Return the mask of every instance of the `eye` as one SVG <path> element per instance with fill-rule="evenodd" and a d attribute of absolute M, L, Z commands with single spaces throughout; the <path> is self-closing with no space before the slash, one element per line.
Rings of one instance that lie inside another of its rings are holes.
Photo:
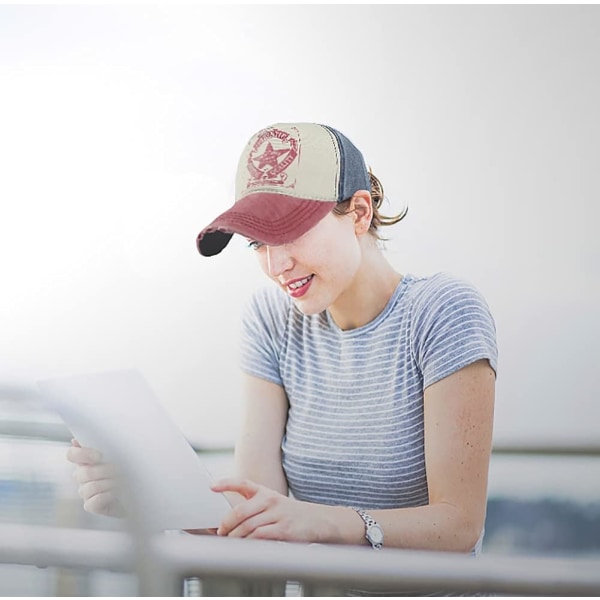
<path fill-rule="evenodd" d="M 251 240 L 248 243 L 248 248 L 249 248 L 256 251 L 260 249 L 263 245 L 263 244 L 257 241 Z"/>

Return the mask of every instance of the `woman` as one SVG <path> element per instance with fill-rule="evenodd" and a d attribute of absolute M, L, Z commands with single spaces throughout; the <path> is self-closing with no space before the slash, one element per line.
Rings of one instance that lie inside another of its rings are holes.
<path fill-rule="evenodd" d="M 214 490 L 239 495 L 239 499 L 217 530 L 217 535 L 308 542 L 335 543 L 479 553 L 483 534 L 492 430 L 497 352 L 493 319 L 484 300 L 474 287 L 445 273 L 423 278 L 395 271 L 379 248 L 379 227 L 397 222 L 403 215 L 389 219 L 378 214 L 384 191 L 376 177 L 367 171 L 362 154 L 344 135 L 329 126 L 307 123 L 275 124 L 256 133 L 245 148 L 238 167 L 235 204 L 201 232 L 196 243 L 202 256 L 219 254 L 235 232 L 246 237 L 266 275 L 276 283 L 254 295 L 243 317 L 242 360 L 245 411 L 241 435 L 235 449 L 237 476 L 216 483 Z M 104 465 L 89 466 L 91 450 L 71 448 L 68 458 L 78 464 L 77 475 L 87 510 L 109 514 L 114 503 Z"/>

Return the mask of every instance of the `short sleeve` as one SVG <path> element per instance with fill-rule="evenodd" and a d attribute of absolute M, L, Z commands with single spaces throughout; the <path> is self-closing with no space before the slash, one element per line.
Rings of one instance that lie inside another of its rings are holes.
<path fill-rule="evenodd" d="M 286 297 L 276 288 L 264 288 L 254 293 L 242 312 L 240 350 L 240 364 L 242 371 L 254 376 L 282 385 L 280 370 L 281 345 L 287 321 L 288 305 Z"/>
<path fill-rule="evenodd" d="M 423 376 L 423 386 L 427 387 L 437 381 L 480 359 L 488 359 L 493 370 L 497 373 L 497 347 L 495 322 L 486 301 L 478 290 L 469 283 L 445 274 L 438 274 L 424 281 L 420 290 L 413 303 L 412 328 L 412 349 L 415 361 Z"/>

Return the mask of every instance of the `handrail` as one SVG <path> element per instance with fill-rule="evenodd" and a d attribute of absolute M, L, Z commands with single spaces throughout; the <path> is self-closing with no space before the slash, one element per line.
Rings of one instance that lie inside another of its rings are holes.
<path fill-rule="evenodd" d="M 557 558 L 509 557 L 487 554 L 476 559 L 459 554 L 391 549 L 375 552 L 365 547 L 296 544 L 199 536 L 169 536 L 152 534 L 144 521 L 143 511 L 134 511 L 126 532 L 114 532 L 19 525 L 0 525 L 0 563 L 115 570 L 136 573 L 142 596 L 181 596 L 184 578 L 197 577 L 217 585 L 226 580 L 231 590 L 231 581 L 253 582 L 261 589 L 261 584 L 278 585 L 286 581 L 299 581 L 310 591 L 321 589 L 342 593 L 349 588 L 399 592 L 411 592 L 441 590 L 448 592 L 536 595 L 600 596 L 600 560 Z M 0 434 L 25 432 L 24 422 L 12 421 L 0 425 Z M 69 441 L 67 428 L 60 434 L 60 422 L 57 428 L 44 430 L 56 436 L 54 441 Z M 43 435 L 45 423 L 39 423 L 27 431 L 33 436 Z M 129 489 L 134 505 L 142 506 L 145 499 L 136 497 L 136 490 Z M 584 450 L 600 456 L 600 448 L 589 446 Z M 555 447 L 540 450 L 557 453 Z M 126 469 L 134 469 L 123 457 Z M 527 453 L 532 453 L 534 446 L 527 446 Z"/>
<path fill-rule="evenodd" d="M 377 552 L 367 547 L 298 544 L 250 540 L 205 537 L 198 539 L 184 537 L 180 539 L 166 538 L 156 549 L 160 562 L 179 576 L 220 577 L 260 580 L 283 579 L 337 587 L 341 590 L 351 588 L 385 591 L 423 591 L 442 590 L 450 592 L 483 592 L 525 595 L 600 595 L 600 561 L 562 558 L 506 557 L 489 554 L 474 558 L 467 554 L 389 549 Z"/>
<path fill-rule="evenodd" d="M 280 583 L 284 581 L 298 581 L 305 585 L 324 586 L 342 591 L 351 588 L 385 591 L 412 591 L 441 590 L 452 592 L 531 595 L 594 596 L 600 595 L 600 561 L 587 559 L 521 557 L 508 557 L 488 554 L 475 558 L 461 554 L 390 549 L 376 552 L 366 547 L 300 544 L 187 535 L 154 535 L 146 549 L 146 559 L 161 566 L 160 581 L 155 578 L 151 587 L 146 579 L 143 595 L 181 595 L 183 578 L 196 577 L 212 580 Z M 77 530 L 35 526 L 0 524 L 0 562 L 4 563 L 83 568 L 95 568 L 134 572 L 136 563 L 133 540 L 128 533 L 90 530 Z"/>
<path fill-rule="evenodd" d="M 0 523 L 0 563 L 30 565 L 41 567 L 65 567 L 89 569 L 102 569 L 127 572 L 134 570 L 132 537 L 125 532 L 84 529 L 75 529 L 58 527 L 8 523 Z"/>
<path fill-rule="evenodd" d="M 546 443 L 531 443 L 527 444 L 517 443 L 503 443 L 495 443 L 492 449 L 492 454 L 497 455 L 542 456 L 569 457 L 600 456 L 600 446 L 596 443 L 574 442 L 570 443 L 560 442 L 550 444 Z"/>

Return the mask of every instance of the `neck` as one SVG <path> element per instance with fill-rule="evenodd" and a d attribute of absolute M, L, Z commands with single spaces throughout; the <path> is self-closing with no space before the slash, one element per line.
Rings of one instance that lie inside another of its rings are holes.
<path fill-rule="evenodd" d="M 363 250 L 361 263 L 356 275 L 350 287 L 344 291 L 328 309 L 331 316 L 336 324 L 343 330 L 348 330 L 357 328 L 367 324 L 377 317 L 385 307 L 402 279 L 402 275 L 393 269 L 373 240 L 366 240 Z"/>

